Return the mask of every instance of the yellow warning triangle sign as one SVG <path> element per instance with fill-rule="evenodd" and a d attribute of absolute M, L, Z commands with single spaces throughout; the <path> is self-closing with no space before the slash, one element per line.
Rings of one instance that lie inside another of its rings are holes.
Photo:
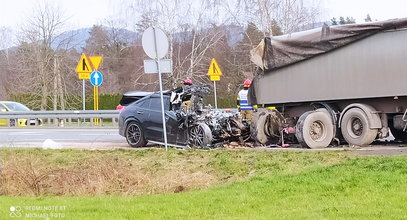
<path fill-rule="evenodd" d="M 212 59 L 210 66 L 208 70 L 208 75 L 211 76 L 218 76 L 222 75 L 222 71 L 220 69 L 218 64 L 215 59 Z"/>
<path fill-rule="evenodd" d="M 83 53 L 80 59 L 76 68 L 76 72 L 79 73 L 91 73 L 93 71 L 92 68 L 92 67 L 85 53 Z"/>
<path fill-rule="evenodd" d="M 100 64 L 102 61 L 102 56 L 90 56 L 89 58 L 93 66 L 93 70 L 98 70 L 98 68 Z"/>

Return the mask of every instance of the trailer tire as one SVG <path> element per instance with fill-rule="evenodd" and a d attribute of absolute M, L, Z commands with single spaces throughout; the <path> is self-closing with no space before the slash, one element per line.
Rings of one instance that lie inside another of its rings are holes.
<path fill-rule="evenodd" d="M 334 137 L 334 129 L 332 119 L 327 111 L 318 110 L 316 111 L 310 111 L 305 113 L 301 116 L 297 122 L 296 128 L 296 135 L 297 139 L 301 145 L 311 148 L 315 149 L 328 147 Z"/>
<path fill-rule="evenodd" d="M 352 108 L 345 112 L 341 121 L 341 131 L 344 138 L 347 143 L 353 145 L 363 146 L 371 144 L 376 138 L 378 133 L 378 129 L 371 129 L 369 126 L 369 120 L 366 114 L 362 109 L 356 108 Z"/>

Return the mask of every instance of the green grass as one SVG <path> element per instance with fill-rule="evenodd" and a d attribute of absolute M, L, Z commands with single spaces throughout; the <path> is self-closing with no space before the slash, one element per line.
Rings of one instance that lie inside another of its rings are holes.
<path fill-rule="evenodd" d="M 201 163 L 196 159 L 202 157 L 210 159 L 204 163 L 209 168 L 201 167 L 199 169 L 215 171 L 221 178 L 233 178 L 238 181 L 228 182 L 201 190 L 193 189 L 185 192 L 135 196 L 77 196 L 73 197 L 61 196 L 21 197 L 0 196 L 0 218 L 8 216 L 10 206 L 53 206 L 66 206 L 66 210 L 62 211 L 65 219 L 407 219 L 407 157 L 348 157 L 336 152 L 272 152 L 238 151 L 171 151 L 167 153 L 154 150 L 141 153 L 136 151 L 123 151 L 121 156 L 137 156 L 138 159 L 155 156 L 164 157 L 155 168 L 158 172 L 170 163 L 185 157 L 187 163 Z M 87 159 L 88 153 L 80 151 L 73 154 L 81 160 Z M 48 155 L 47 158 L 54 163 L 66 164 L 66 161 L 58 162 L 57 157 Z M 94 153 L 98 154 L 116 155 L 114 151 Z M 28 211 L 22 211 L 23 215 Z"/>

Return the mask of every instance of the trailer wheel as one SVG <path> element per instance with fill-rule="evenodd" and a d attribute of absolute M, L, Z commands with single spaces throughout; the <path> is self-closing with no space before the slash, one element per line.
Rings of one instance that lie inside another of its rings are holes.
<path fill-rule="evenodd" d="M 301 116 L 297 122 L 296 128 L 296 135 L 297 139 L 301 145 L 311 148 L 325 148 L 330 144 L 334 137 L 334 129 L 331 117 L 327 111 L 310 111 L 305 113 Z"/>
<path fill-rule="evenodd" d="M 372 143 L 376 138 L 378 133 L 378 129 L 371 129 L 369 126 L 369 121 L 367 116 L 365 112 L 358 108 L 353 108 L 344 113 L 341 123 L 341 131 L 344 138 L 349 144 L 361 146 L 368 145 Z"/>

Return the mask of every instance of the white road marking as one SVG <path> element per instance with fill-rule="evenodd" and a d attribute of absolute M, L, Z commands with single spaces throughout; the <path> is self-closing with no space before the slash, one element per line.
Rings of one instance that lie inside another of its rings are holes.
<path fill-rule="evenodd" d="M 10 133 L 7 135 L 12 136 L 23 135 L 28 136 L 37 135 L 37 136 L 41 135 L 45 135 L 43 133 L 35 132 L 13 132 L 15 133 Z"/>

